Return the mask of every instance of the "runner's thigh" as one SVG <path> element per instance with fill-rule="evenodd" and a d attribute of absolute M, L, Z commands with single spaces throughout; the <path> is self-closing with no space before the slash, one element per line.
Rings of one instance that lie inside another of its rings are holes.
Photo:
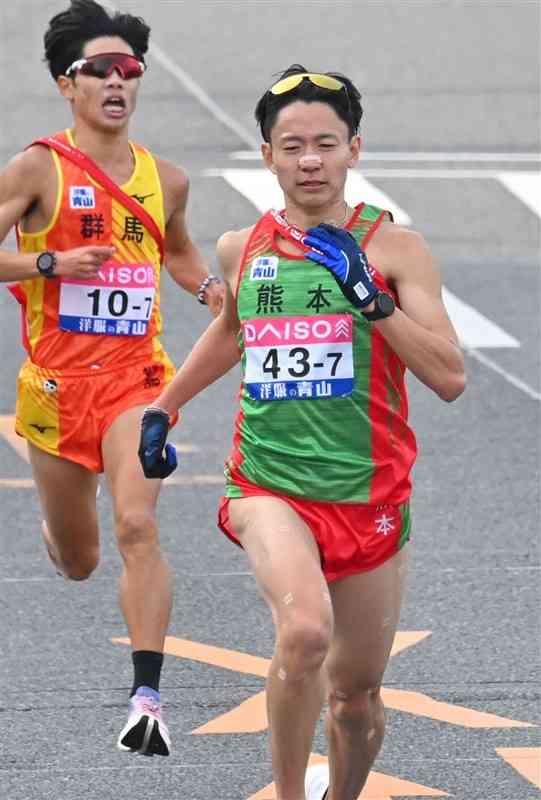
<path fill-rule="evenodd" d="M 80 550 L 86 547 L 97 548 L 99 537 L 96 504 L 97 474 L 78 464 L 50 454 L 28 443 L 28 451 L 45 518 L 50 533 L 63 555 L 68 549 Z"/>
<path fill-rule="evenodd" d="M 120 414 L 109 427 L 102 440 L 102 452 L 105 472 L 112 497 L 117 518 L 128 511 L 135 513 L 146 512 L 153 513 L 155 508 L 162 480 L 145 479 L 139 459 L 138 453 L 141 425 L 141 419 L 145 406 L 135 406 Z"/>
<path fill-rule="evenodd" d="M 248 556 L 261 591 L 271 608 L 275 621 L 279 623 L 284 614 L 290 615 L 293 611 L 321 620 L 331 626 L 332 614 L 327 586 L 321 570 L 320 555 L 312 533 L 306 524 L 287 502 L 277 497 L 255 496 L 229 500 L 229 514 L 232 527 Z"/>
<path fill-rule="evenodd" d="M 330 589 L 335 621 L 333 642 L 326 662 L 326 666 L 331 682 L 347 682 L 353 688 L 360 686 L 375 687 L 380 684 L 391 650 L 398 624 L 405 580 L 407 557 L 407 547 L 403 547 L 398 553 L 376 569 L 346 577 L 331 584 Z"/>

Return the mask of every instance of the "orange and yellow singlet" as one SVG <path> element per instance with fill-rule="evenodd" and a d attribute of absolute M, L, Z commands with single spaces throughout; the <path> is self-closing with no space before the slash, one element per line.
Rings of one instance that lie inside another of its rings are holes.
<path fill-rule="evenodd" d="M 87 280 L 37 276 L 10 287 L 23 310 L 23 341 L 29 356 L 19 372 L 16 415 L 16 431 L 39 449 L 102 472 L 102 440 L 109 427 L 120 414 L 136 406 L 150 404 L 174 375 L 174 366 L 158 340 L 162 325 L 160 310 L 160 251 L 157 243 L 138 218 L 98 184 L 80 167 L 51 150 L 57 174 L 57 194 L 53 216 L 46 228 L 33 234 L 17 229 L 19 250 L 23 252 L 64 251 L 88 245 L 114 246 L 114 256 L 103 264 L 97 277 Z M 163 195 L 156 162 L 151 154 L 141 146 L 130 142 L 135 164 L 131 179 L 120 188 L 137 200 L 154 220 L 163 236 L 165 231 Z M 53 137 L 74 147 L 71 131 L 64 131 Z"/>
<path fill-rule="evenodd" d="M 15 288 L 25 310 L 26 344 L 31 361 L 37 365 L 52 369 L 92 368 L 97 364 L 102 367 L 129 362 L 139 358 L 167 359 L 157 337 L 161 331 L 160 296 L 159 288 L 160 260 L 158 245 L 140 221 L 98 185 L 80 168 L 51 150 L 57 173 L 57 196 L 53 217 L 47 227 L 34 234 L 17 229 L 20 252 L 63 251 L 87 245 L 104 245 L 116 247 L 114 257 L 104 264 L 99 277 L 90 281 L 36 278 L 22 282 Z M 135 162 L 134 173 L 122 189 L 137 200 L 154 219 L 163 235 L 165 226 L 162 189 L 154 158 L 145 148 L 130 142 Z M 54 136 L 74 146 L 70 130 Z"/>

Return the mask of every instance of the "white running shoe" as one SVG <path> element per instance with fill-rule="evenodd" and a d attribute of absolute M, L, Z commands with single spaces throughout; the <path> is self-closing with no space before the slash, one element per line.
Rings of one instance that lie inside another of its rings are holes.
<path fill-rule="evenodd" d="M 327 764 L 315 764 L 307 768 L 305 776 L 305 788 L 306 800 L 325 800 L 329 786 L 329 769 Z"/>
<path fill-rule="evenodd" d="M 150 756 L 157 755 L 168 756 L 171 751 L 171 742 L 169 732 L 162 718 L 162 714 L 159 693 L 148 687 L 144 686 L 138 688 L 136 694 L 129 699 L 129 715 L 127 723 L 119 735 L 117 745 L 120 750 Z"/>

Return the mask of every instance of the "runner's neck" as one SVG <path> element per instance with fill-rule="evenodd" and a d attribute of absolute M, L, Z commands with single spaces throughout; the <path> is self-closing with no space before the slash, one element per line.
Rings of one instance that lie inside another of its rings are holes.
<path fill-rule="evenodd" d="M 92 130 L 83 125 L 77 124 L 71 131 L 72 140 L 75 146 L 94 161 L 105 173 L 120 185 L 128 182 L 135 168 L 135 159 L 128 138 L 126 130 L 116 133 L 108 133 Z"/>
<path fill-rule="evenodd" d="M 295 205 L 287 204 L 283 215 L 289 224 L 303 230 L 305 230 L 323 223 L 334 225 L 337 227 L 344 227 L 350 219 L 353 210 L 348 206 L 344 199 L 342 199 L 328 207 L 321 209 L 307 209 Z"/>

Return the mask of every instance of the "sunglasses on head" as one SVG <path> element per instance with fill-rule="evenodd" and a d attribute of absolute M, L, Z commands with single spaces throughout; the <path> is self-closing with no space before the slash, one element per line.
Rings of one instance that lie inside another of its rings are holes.
<path fill-rule="evenodd" d="M 142 77 L 146 69 L 146 65 L 133 55 L 121 53 L 105 53 L 78 59 L 69 66 L 65 73 L 67 77 L 78 72 L 84 75 L 101 79 L 108 78 L 115 70 L 121 75 L 122 79 L 127 80 Z"/>
<path fill-rule="evenodd" d="M 342 89 L 347 92 L 346 86 L 336 78 L 329 75 L 316 73 L 297 73 L 288 76 L 280 80 L 269 89 L 270 93 L 277 96 L 287 93 L 298 87 L 304 80 L 308 80 L 317 87 L 327 89 L 333 91 L 338 91 Z"/>
<path fill-rule="evenodd" d="M 342 81 L 330 75 L 318 73 L 296 73 L 283 78 L 269 88 L 265 96 L 265 107 L 268 108 L 270 97 L 284 95 L 300 86 L 303 81 L 307 80 L 317 87 L 332 91 L 337 91 L 344 90 L 348 113 L 351 113 L 351 102 L 347 87 Z M 263 120 L 262 128 L 263 136 L 266 141 L 269 141 L 268 137 L 269 133 L 266 129 L 266 124 Z"/>

